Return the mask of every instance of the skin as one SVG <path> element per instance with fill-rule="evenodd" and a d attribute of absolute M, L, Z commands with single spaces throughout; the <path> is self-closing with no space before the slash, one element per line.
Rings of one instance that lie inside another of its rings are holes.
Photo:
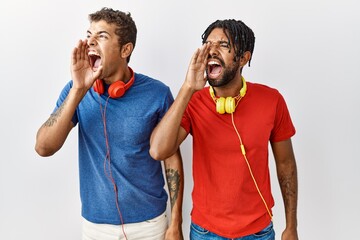
<path fill-rule="evenodd" d="M 182 161 L 180 150 L 177 150 L 175 154 L 165 160 L 164 163 L 166 175 L 167 184 L 168 184 L 170 202 L 171 208 L 171 217 L 170 224 L 167 231 L 165 236 L 165 240 L 183 240 L 182 223 L 182 207 L 183 197 L 184 181 L 184 177 Z"/>
<path fill-rule="evenodd" d="M 131 76 L 126 59 L 133 52 L 133 43 L 127 43 L 120 47 L 118 41 L 118 37 L 115 33 L 115 25 L 102 21 L 92 22 L 87 32 L 87 40 L 79 40 L 71 55 L 71 73 L 73 81 L 73 85 L 67 97 L 62 104 L 39 129 L 37 133 L 36 140 L 35 149 L 38 154 L 45 157 L 55 154 L 63 145 L 69 133 L 75 127 L 71 120 L 79 103 L 93 84 L 96 79 L 103 79 L 108 85 L 120 79 L 124 79 L 125 84 L 129 80 Z M 172 210 L 171 222 L 166 233 L 166 240 L 179 240 L 183 239 L 181 223 L 182 223 L 183 178 L 182 161 L 179 149 L 171 155 L 164 159 L 166 175 L 169 186 L 173 186 L 170 191 L 170 195 Z M 92 68 L 88 54 L 89 50 L 95 52 L 101 56 L 101 66 L 95 70 Z"/>
<path fill-rule="evenodd" d="M 207 81 L 212 85 L 217 96 L 221 97 L 232 96 L 237 96 L 242 86 L 241 75 L 241 70 L 247 63 L 251 56 L 251 52 L 245 52 L 243 56 L 238 60 L 238 70 L 233 78 L 226 82 L 226 79 L 222 79 L 223 72 L 217 77 L 213 79 L 208 79 L 203 75 L 209 61 L 223 61 L 227 67 L 234 66 L 234 58 L 235 54 L 233 48 L 230 49 L 222 48 L 219 43 L 228 40 L 222 29 L 216 28 L 210 34 L 204 45 L 195 51 L 189 65 L 185 80 L 173 104 L 160 123 L 153 132 L 150 143 L 151 145 L 150 153 L 154 159 L 162 159 L 173 154 L 188 135 L 186 131 L 180 126 L 181 120 L 187 105 L 195 92 L 204 88 Z M 291 138 L 284 141 L 273 143 L 271 145 L 276 164 L 278 178 L 284 202 L 286 219 L 286 227 L 282 234 L 282 240 L 298 240 L 297 227 L 297 175 L 296 164 L 291 142 Z"/>

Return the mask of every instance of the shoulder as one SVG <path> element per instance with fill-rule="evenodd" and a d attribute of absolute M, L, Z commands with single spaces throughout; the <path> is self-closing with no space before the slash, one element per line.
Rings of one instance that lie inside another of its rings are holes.
<path fill-rule="evenodd" d="M 269 100 L 272 99 L 276 101 L 283 98 L 281 94 L 278 89 L 262 84 L 257 83 L 247 82 L 248 89 L 247 94 L 247 95 L 258 98 L 259 99 Z"/>
<path fill-rule="evenodd" d="M 261 84 L 255 83 L 248 83 L 248 87 L 247 98 L 243 99 L 258 106 L 260 105 L 265 106 L 268 108 L 272 106 L 276 108 L 280 107 L 281 106 L 286 106 L 286 102 L 283 96 L 278 89 Z"/>
<path fill-rule="evenodd" d="M 67 82 L 64 86 L 60 94 L 60 96 L 66 95 L 65 96 L 69 93 L 69 92 L 73 85 L 73 81 L 71 80 Z"/>
<path fill-rule="evenodd" d="M 263 84 L 257 83 L 247 82 L 248 90 L 257 93 L 265 93 L 269 94 L 274 95 L 280 94 L 278 90 L 274 88 Z"/>
<path fill-rule="evenodd" d="M 135 80 L 134 85 L 137 86 L 150 88 L 154 88 L 157 90 L 162 90 L 166 91 L 170 89 L 169 88 L 166 84 L 159 80 L 141 73 L 135 73 Z"/>
<path fill-rule="evenodd" d="M 132 94 L 141 97 L 145 96 L 147 100 L 156 101 L 160 101 L 160 102 L 164 100 L 167 102 L 173 102 L 173 97 L 170 88 L 165 84 L 159 80 L 140 73 L 135 73 L 135 79 L 134 84 L 132 88 Z"/>
<path fill-rule="evenodd" d="M 73 84 L 73 82 L 74 81 L 70 80 L 65 84 L 64 89 L 68 89 L 72 88 Z"/>

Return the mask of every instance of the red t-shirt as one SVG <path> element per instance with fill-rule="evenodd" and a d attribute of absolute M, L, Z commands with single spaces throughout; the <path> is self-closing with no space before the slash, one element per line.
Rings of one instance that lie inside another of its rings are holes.
<path fill-rule="evenodd" d="M 270 222 L 270 217 L 262 200 L 258 193 L 240 149 L 240 142 L 232 124 L 231 114 L 220 114 L 216 112 L 215 104 L 209 93 L 209 88 L 207 87 L 195 93 L 187 107 L 181 123 L 182 127 L 193 136 L 193 174 L 194 186 L 192 194 L 193 201 L 192 218 L 193 222 L 212 232 L 224 237 L 233 238 L 244 236 L 255 233 L 266 227 Z M 255 178 L 262 194 L 269 208 L 273 207 L 274 201 L 271 192 L 268 162 L 268 143 L 286 140 L 295 134 L 295 129 L 292 123 L 285 101 L 278 91 L 263 85 L 251 83 L 247 83 L 247 92 L 238 105 L 234 114 L 234 121 L 245 147 L 248 160 Z"/>

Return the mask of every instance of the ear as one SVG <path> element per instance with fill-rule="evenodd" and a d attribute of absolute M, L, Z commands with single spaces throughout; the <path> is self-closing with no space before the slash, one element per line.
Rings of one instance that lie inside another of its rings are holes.
<path fill-rule="evenodd" d="M 134 48 L 132 43 L 130 42 L 125 44 L 124 44 L 121 49 L 121 57 L 125 59 L 126 58 L 130 56 L 133 50 L 133 48 Z"/>
<path fill-rule="evenodd" d="M 246 51 L 241 57 L 240 59 L 240 63 L 241 67 L 245 66 L 247 64 L 251 57 L 251 53 L 250 51 Z"/>

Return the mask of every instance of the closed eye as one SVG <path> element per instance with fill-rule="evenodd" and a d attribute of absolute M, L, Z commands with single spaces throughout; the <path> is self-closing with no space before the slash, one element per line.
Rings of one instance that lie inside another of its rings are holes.
<path fill-rule="evenodd" d="M 107 39 L 108 38 L 106 34 L 101 34 L 100 33 L 99 38 L 103 39 Z"/>
<path fill-rule="evenodd" d="M 220 47 L 223 48 L 229 49 L 230 48 L 230 44 L 228 42 L 222 41 L 220 43 Z"/>

